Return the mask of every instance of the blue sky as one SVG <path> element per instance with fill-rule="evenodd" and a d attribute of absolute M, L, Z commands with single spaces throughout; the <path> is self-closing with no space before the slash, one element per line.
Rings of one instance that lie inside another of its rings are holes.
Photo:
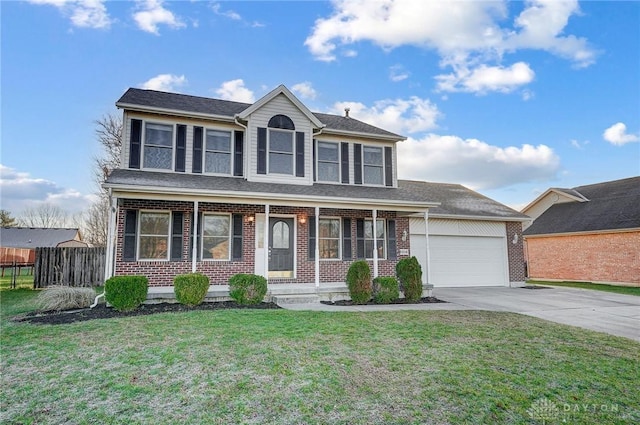
<path fill-rule="evenodd" d="M 549 187 L 570 187 L 640 175 L 640 2 L 542 1 L 508 2 L 399 0 L 209 2 L 37 0 L 1 3 L 1 204 L 17 217 L 23 209 L 48 201 L 74 213 L 87 207 L 96 188 L 92 179 L 92 158 L 99 153 L 93 122 L 106 114 L 118 112 L 113 104 L 131 86 L 249 102 L 256 100 L 281 83 L 288 87 L 313 111 L 340 114 L 349 105 L 351 116 L 409 137 L 398 146 L 400 178 L 463 184 L 510 206 L 520 209 Z"/>

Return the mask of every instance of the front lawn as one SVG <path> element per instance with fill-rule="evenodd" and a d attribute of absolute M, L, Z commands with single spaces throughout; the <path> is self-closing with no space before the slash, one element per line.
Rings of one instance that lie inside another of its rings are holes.
<path fill-rule="evenodd" d="M 620 286 L 604 284 L 599 284 L 587 282 L 573 282 L 565 281 L 561 282 L 549 281 L 536 281 L 532 280 L 527 282 L 528 284 L 535 285 L 544 285 L 564 287 L 568 287 L 586 289 L 603 291 L 617 293 L 627 295 L 633 295 L 640 296 L 640 287 Z"/>
<path fill-rule="evenodd" d="M 8 322 L 6 316 L 28 309 L 34 295 L 25 291 L 2 291 L 2 306 L 0 423 L 216 424 L 239 423 L 259 424 L 486 423 L 532 424 L 539 423 L 626 424 L 640 422 L 638 387 L 640 344 L 633 341 L 514 314 L 479 311 L 409 311 L 364 313 L 298 312 L 283 310 L 245 310 L 197 311 L 92 321 L 54 326 Z"/>

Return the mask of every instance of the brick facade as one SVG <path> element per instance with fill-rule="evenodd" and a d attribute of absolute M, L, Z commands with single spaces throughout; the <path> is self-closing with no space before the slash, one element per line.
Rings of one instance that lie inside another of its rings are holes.
<path fill-rule="evenodd" d="M 172 285 L 173 279 L 177 274 L 190 273 L 192 269 L 192 262 L 190 258 L 191 244 L 191 215 L 193 211 L 193 203 L 179 201 L 141 200 L 121 199 L 117 219 L 116 259 L 115 274 L 120 275 L 134 274 L 147 276 L 151 286 Z M 123 261 L 124 218 L 127 210 L 179 211 L 184 213 L 182 261 Z M 253 273 L 255 269 L 255 254 L 256 222 L 247 219 L 258 213 L 264 213 L 264 206 L 258 205 L 223 204 L 201 202 L 198 208 L 199 212 L 217 212 L 243 215 L 243 256 L 241 261 L 196 261 L 196 271 L 208 276 L 212 284 L 226 284 L 231 276 L 238 273 Z M 295 215 L 297 228 L 296 255 L 296 277 L 285 279 L 281 278 L 269 279 L 269 284 L 310 283 L 315 282 L 315 261 L 308 258 L 309 217 L 315 214 L 315 208 L 270 206 L 270 215 Z M 320 282 L 344 282 L 348 268 L 353 260 L 349 261 L 341 260 L 320 260 Z M 351 235 L 353 255 L 355 260 L 356 240 L 356 218 L 371 218 L 372 211 L 320 208 L 320 216 L 351 218 Z M 395 212 L 378 211 L 378 219 L 396 219 L 396 234 L 397 252 L 409 252 L 409 238 L 403 241 L 403 235 L 409 233 L 409 219 L 403 217 L 397 218 Z M 378 270 L 380 276 L 394 276 L 397 260 L 379 259 Z M 301 217 L 305 217 L 305 223 L 299 222 Z M 373 261 L 369 260 L 369 263 L 373 271 Z M 407 257 L 398 255 L 398 259 Z"/>
<path fill-rule="evenodd" d="M 522 234 L 522 222 L 506 222 L 506 237 L 509 272 L 509 282 L 512 283 L 525 282 L 526 278 L 526 271 L 524 251 L 524 242 Z"/>
<path fill-rule="evenodd" d="M 632 284 L 640 286 L 640 231 L 594 234 L 538 237 L 526 237 L 529 278 L 542 280 L 547 279 Z"/>

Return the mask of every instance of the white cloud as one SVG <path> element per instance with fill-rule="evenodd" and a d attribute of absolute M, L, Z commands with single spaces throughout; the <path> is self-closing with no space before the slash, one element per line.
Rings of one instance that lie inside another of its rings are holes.
<path fill-rule="evenodd" d="M 341 115 L 346 107 L 350 108 L 350 116 L 361 121 L 374 125 L 399 134 L 408 133 L 417 133 L 426 131 L 436 127 L 436 122 L 442 115 L 436 106 L 427 99 L 422 99 L 416 96 L 406 99 L 390 99 L 377 101 L 370 107 L 358 102 L 337 102 L 331 109 L 330 113 Z"/>
<path fill-rule="evenodd" d="M 402 65 L 395 65 L 390 67 L 389 77 L 391 81 L 396 82 L 402 81 L 408 78 L 410 74 L 408 71 L 406 71 Z"/>
<path fill-rule="evenodd" d="M 255 97 L 253 92 L 244 86 L 244 81 L 241 79 L 237 79 L 224 82 L 219 88 L 215 90 L 216 93 L 221 99 L 247 103 L 251 103 L 255 102 Z"/>
<path fill-rule="evenodd" d="M 74 189 L 62 187 L 52 181 L 40 178 L 33 177 L 28 173 L 19 171 L 13 168 L 0 164 L 0 191 L 2 208 L 10 211 L 14 217 L 27 208 L 33 208 L 45 203 L 57 206 L 65 211 L 76 212 L 84 210 L 94 199 L 94 195 L 85 195 Z"/>
<path fill-rule="evenodd" d="M 480 94 L 485 94 L 493 91 L 505 93 L 511 92 L 519 87 L 530 83 L 534 78 L 535 74 L 528 64 L 523 62 L 518 62 L 509 67 L 481 65 L 471 70 L 465 66 L 455 66 L 453 74 L 441 75 L 434 77 L 438 81 L 437 86 L 438 91 L 459 92 L 466 92 Z"/>
<path fill-rule="evenodd" d="M 436 50 L 442 59 L 442 67 L 453 67 L 454 73 L 440 76 L 441 90 L 470 91 L 477 87 L 482 92 L 494 91 L 511 92 L 515 87 L 530 83 L 534 73 L 528 65 L 520 62 L 510 66 L 502 64 L 504 54 L 524 49 L 542 50 L 569 60 L 579 67 L 585 67 L 595 62 L 596 53 L 589 45 L 586 39 L 564 34 L 569 18 L 580 13 L 576 0 L 559 1 L 555 0 L 527 0 L 520 14 L 509 21 L 507 1 L 465 1 L 459 2 L 396 0 L 335 0 L 333 4 L 333 12 L 329 17 L 317 19 L 305 44 L 315 59 L 329 62 L 337 59 L 337 51 L 362 41 L 369 41 L 387 50 L 406 45 Z M 500 80 L 487 83 L 496 77 Z"/>
<path fill-rule="evenodd" d="M 618 122 L 605 130 L 603 134 L 603 138 L 610 143 L 619 146 L 621 146 L 627 143 L 636 142 L 640 141 L 640 137 L 635 134 L 626 134 L 626 126 L 623 122 Z"/>
<path fill-rule="evenodd" d="M 233 20 L 240 20 L 242 19 L 240 15 L 236 12 L 231 10 L 223 11 L 221 7 L 220 3 L 215 3 L 211 5 L 211 9 L 213 10 L 215 14 L 226 17 Z"/>
<path fill-rule="evenodd" d="M 140 87 L 144 89 L 172 92 L 177 92 L 177 89 L 187 83 L 187 78 L 183 75 L 179 76 L 171 74 L 160 74 L 140 84 Z"/>
<path fill-rule="evenodd" d="M 304 99 L 308 99 L 313 100 L 317 97 L 317 93 L 310 82 L 302 82 L 292 86 L 292 91 L 299 96 Z"/>
<path fill-rule="evenodd" d="M 162 0 L 143 0 L 138 2 L 138 8 L 141 9 L 133 14 L 134 19 L 141 30 L 157 35 L 159 35 L 158 25 L 166 25 L 171 28 L 177 29 L 185 26 L 185 24 L 169 10 L 164 7 Z"/>
<path fill-rule="evenodd" d="M 455 136 L 445 136 L 430 134 L 420 139 L 410 138 L 406 141 L 398 144 L 398 163 L 399 177 L 405 179 L 416 179 L 441 182 L 460 183 L 475 190 L 500 188 L 510 186 L 518 183 L 551 179 L 559 172 L 560 159 L 551 148 L 545 145 L 532 146 L 526 143 L 520 147 L 504 147 L 494 146 L 476 139 L 465 139 Z"/>
<path fill-rule="evenodd" d="M 56 7 L 61 10 L 64 14 L 69 16 L 73 26 L 83 28 L 108 29 L 112 22 L 103 0 L 30 0 L 30 3 L 42 5 L 51 5 Z"/>

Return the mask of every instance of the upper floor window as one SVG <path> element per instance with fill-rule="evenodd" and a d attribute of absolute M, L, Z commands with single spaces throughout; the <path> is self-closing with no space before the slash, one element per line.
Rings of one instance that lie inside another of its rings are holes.
<path fill-rule="evenodd" d="M 152 123 L 145 123 L 144 153 L 144 168 L 168 169 L 172 169 L 173 157 L 173 126 L 171 125 Z"/>
<path fill-rule="evenodd" d="M 268 127 L 269 127 L 268 134 L 268 155 L 269 173 L 294 175 L 294 158 L 295 154 L 294 139 L 294 133 L 295 127 L 293 121 L 288 117 L 284 115 L 275 115 L 269 120 Z"/>
<path fill-rule="evenodd" d="M 232 156 L 231 152 L 231 131 L 206 130 L 206 137 L 204 161 L 204 170 L 206 173 L 225 174 L 231 174 L 231 160 Z"/>
<path fill-rule="evenodd" d="M 384 172 L 383 168 L 384 164 L 383 159 L 383 152 L 382 147 L 363 146 L 363 180 L 364 184 L 379 185 L 384 185 Z"/>
<path fill-rule="evenodd" d="M 138 258 L 141 260 L 167 260 L 170 234 L 170 212 L 153 212 L 141 211 L 139 220 L 138 241 Z"/>
<path fill-rule="evenodd" d="M 319 141 L 317 145 L 317 152 L 318 162 L 317 167 L 318 171 L 317 180 L 325 182 L 340 182 L 340 163 L 339 144 L 335 143 Z"/>

